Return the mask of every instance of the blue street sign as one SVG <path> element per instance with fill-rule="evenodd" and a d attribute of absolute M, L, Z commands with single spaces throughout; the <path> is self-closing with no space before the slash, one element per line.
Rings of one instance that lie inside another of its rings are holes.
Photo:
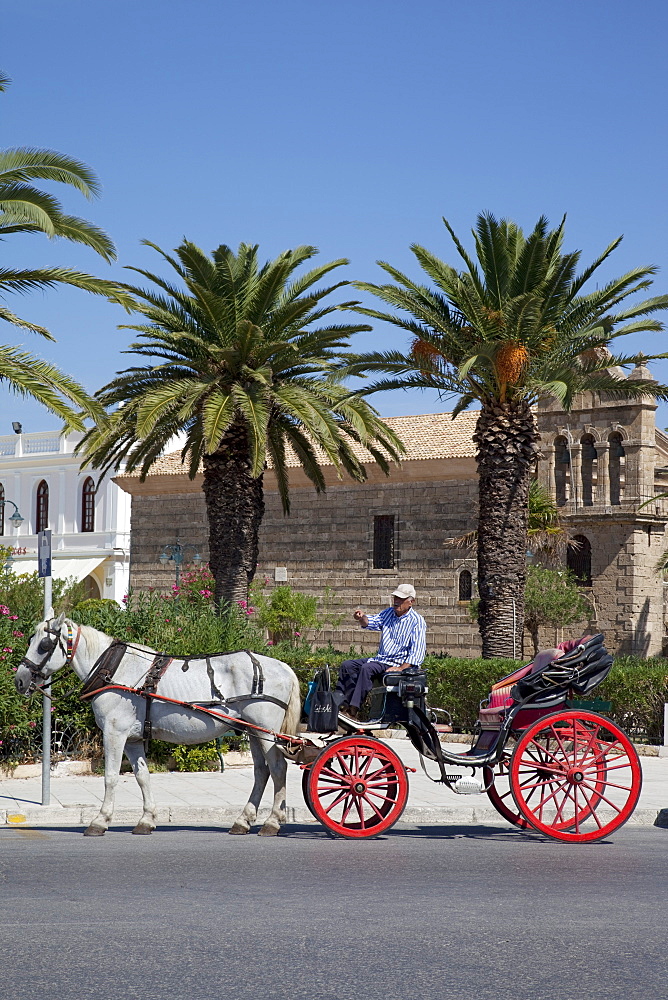
<path fill-rule="evenodd" d="M 51 577 L 51 529 L 38 532 L 38 575 L 40 578 Z"/>

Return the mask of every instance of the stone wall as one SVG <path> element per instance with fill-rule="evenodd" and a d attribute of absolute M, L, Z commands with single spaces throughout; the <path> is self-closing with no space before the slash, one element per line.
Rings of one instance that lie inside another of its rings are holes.
<path fill-rule="evenodd" d="M 346 619 L 339 628 L 324 630 L 318 640 L 331 641 L 342 650 L 354 644 L 372 652 L 377 646 L 378 638 L 357 628 L 349 617 L 357 606 L 375 614 L 390 602 L 389 596 L 400 582 L 413 583 L 418 594 L 416 608 L 428 622 L 428 648 L 431 653 L 445 650 L 454 655 L 477 655 L 480 647 L 477 626 L 470 619 L 467 603 L 459 603 L 458 576 L 463 568 L 475 575 L 475 560 L 469 551 L 446 546 L 445 541 L 475 528 L 476 481 L 353 484 L 330 487 L 321 497 L 306 489 L 292 491 L 292 516 L 284 518 L 276 494 L 267 493 L 267 508 L 261 532 L 258 576 L 273 583 L 276 566 L 287 568 L 287 582 L 299 591 L 321 595 L 330 587 Z M 374 515 L 395 514 L 395 570 L 374 570 L 372 554 Z"/>
<path fill-rule="evenodd" d="M 168 592 L 175 579 L 175 570 L 173 562 L 163 569 L 158 560 L 165 545 L 177 543 L 197 545 L 204 561 L 208 560 L 208 527 L 203 494 L 199 491 L 153 495 L 141 494 L 132 496 L 132 520 L 130 562 L 130 587 L 136 591 L 146 591 L 151 587 Z"/>
<path fill-rule="evenodd" d="M 267 590 L 275 585 L 275 567 L 287 569 L 287 582 L 297 590 L 320 596 L 329 588 L 336 603 L 335 612 L 346 617 L 337 629 L 326 629 L 316 637 L 318 642 L 332 641 L 338 648 L 346 649 L 352 644 L 373 652 L 379 638 L 356 628 L 350 617 L 357 606 L 375 614 L 387 604 L 391 593 L 400 582 L 411 582 L 419 593 L 416 607 L 428 622 L 428 651 L 464 656 L 479 655 L 480 644 L 477 626 L 470 619 L 467 602 L 459 603 L 459 572 L 465 568 L 475 577 L 475 560 L 469 551 L 445 546 L 446 539 L 461 535 L 475 527 L 476 480 L 438 482 L 345 484 L 329 486 L 325 495 L 303 488 L 291 491 L 292 515 L 284 518 L 276 491 L 265 491 L 266 510 L 260 537 L 260 560 L 256 579 L 268 581 Z M 203 495 L 199 491 L 156 495 L 135 494 L 132 501 L 131 587 L 139 591 L 152 587 L 167 591 L 174 581 L 174 568 L 162 568 L 157 560 L 165 544 L 176 542 L 197 544 L 205 561 L 208 557 L 207 528 Z M 372 564 L 373 518 L 379 514 L 395 514 L 395 570 L 376 570 Z"/>

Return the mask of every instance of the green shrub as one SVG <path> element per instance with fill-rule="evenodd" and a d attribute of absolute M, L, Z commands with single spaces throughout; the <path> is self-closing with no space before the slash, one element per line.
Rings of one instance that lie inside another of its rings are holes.
<path fill-rule="evenodd" d="M 326 626 L 337 627 L 345 617 L 337 611 L 341 601 L 328 586 L 320 598 L 294 590 L 290 586 L 282 584 L 273 588 L 268 594 L 264 594 L 261 583 L 255 583 L 251 589 L 251 601 L 254 606 L 248 610 L 256 613 L 258 623 L 269 631 L 271 643 L 280 643 L 297 646 L 303 643 L 305 630 L 314 630 L 316 634 Z M 269 582 L 265 577 L 265 586 Z"/>
<path fill-rule="evenodd" d="M 595 691 L 593 697 L 599 697 L 612 703 L 610 717 L 631 736 L 650 743 L 663 743 L 663 705 L 668 702 L 668 660 L 661 658 L 644 659 L 630 656 L 616 658 L 610 674 Z"/>
<path fill-rule="evenodd" d="M 187 746 L 183 745 L 176 745 L 171 748 L 171 754 L 175 761 L 177 771 L 184 772 L 192 772 L 214 770 L 219 770 L 218 752 L 215 740 L 207 743 Z"/>

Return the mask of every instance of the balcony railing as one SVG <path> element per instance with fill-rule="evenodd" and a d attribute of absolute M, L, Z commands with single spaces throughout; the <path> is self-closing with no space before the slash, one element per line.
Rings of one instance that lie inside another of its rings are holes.
<path fill-rule="evenodd" d="M 579 499 L 570 499 L 562 504 L 557 504 L 561 515 L 588 514 L 596 515 L 622 513 L 626 514 L 637 513 L 641 516 L 653 516 L 668 517 L 668 498 L 644 495 L 623 495 L 617 503 L 608 503 L 600 502 L 594 497 L 591 503 L 586 503 Z"/>

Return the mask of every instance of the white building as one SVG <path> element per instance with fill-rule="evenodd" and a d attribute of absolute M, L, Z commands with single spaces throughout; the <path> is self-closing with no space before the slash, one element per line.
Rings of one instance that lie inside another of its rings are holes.
<path fill-rule="evenodd" d="M 83 435 L 74 433 L 64 437 L 57 432 L 38 432 L 0 436 L 0 502 L 0 538 L 0 544 L 14 547 L 12 570 L 17 573 L 29 573 L 37 570 L 37 532 L 48 527 L 52 532 L 52 576 L 57 579 L 74 578 L 85 581 L 87 597 L 111 598 L 120 603 L 127 592 L 129 583 L 130 526 L 130 496 L 122 491 L 106 476 L 96 489 L 97 473 L 79 469 L 80 459 L 72 453 Z M 14 504 L 25 521 L 17 530 L 12 524 Z"/>

